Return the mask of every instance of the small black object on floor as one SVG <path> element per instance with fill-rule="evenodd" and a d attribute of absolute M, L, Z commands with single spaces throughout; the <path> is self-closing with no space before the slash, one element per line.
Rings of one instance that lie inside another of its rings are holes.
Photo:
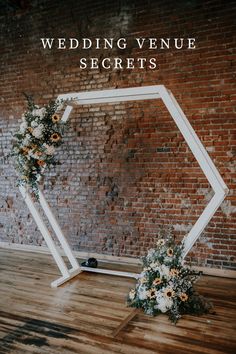
<path fill-rule="evenodd" d="M 88 258 L 87 260 L 81 263 L 81 266 L 86 267 L 97 268 L 98 264 L 98 261 L 94 258 Z"/>

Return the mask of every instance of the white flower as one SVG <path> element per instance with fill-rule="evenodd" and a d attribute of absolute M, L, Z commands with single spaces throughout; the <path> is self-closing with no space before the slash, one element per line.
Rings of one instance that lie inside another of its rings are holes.
<path fill-rule="evenodd" d="M 165 263 L 171 262 L 172 260 L 172 258 L 167 256 L 166 256 L 163 261 Z"/>
<path fill-rule="evenodd" d="M 22 144 L 24 146 L 28 146 L 30 144 L 31 140 L 31 138 L 29 134 L 26 134 L 25 138 L 23 139 Z"/>
<path fill-rule="evenodd" d="M 159 268 L 160 276 L 163 277 L 163 276 L 168 277 L 170 274 L 169 266 L 168 268 L 166 265 L 162 264 Z"/>
<path fill-rule="evenodd" d="M 129 296 L 130 300 L 134 300 L 135 296 L 135 290 L 133 289 L 131 289 L 129 293 Z"/>
<path fill-rule="evenodd" d="M 32 156 L 33 158 L 34 154 L 32 150 L 31 148 L 28 152 L 28 154 L 31 158 Z"/>
<path fill-rule="evenodd" d="M 41 123 L 40 125 L 33 129 L 32 134 L 33 136 L 37 138 L 41 138 L 42 136 L 43 130 L 43 126 Z"/>
<path fill-rule="evenodd" d="M 37 120 L 35 120 L 31 122 L 31 126 L 32 128 L 36 128 L 38 125 L 38 124 Z"/>
<path fill-rule="evenodd" d="M 53 145 L 43 144 L 44 148 L 45 146 L 46 151 L 45 151 L 47 155 L 53 155 L 55 153 L 55 149 Z"/>
<path fill-rule="evenodd" d="M 147 278 L 146 277 L 142 277 L 139 279 L 139 283 L 142 284 L 146 283 L 147 282 Z"/>
<path fill-rule="evenodd" d="M 42 108 L 39 109 L 39 108 L 34 109 L 32 112 L 33 115 L 39 117 L 41 119 L 43 118 L 46 111 L 46 110 L 44 107 Z"/>
<path fill-rule="evenodd" d="M 28 122 L 24 121 L 20 124 L 20 132 L 23 133 L 24 133 L 27 128 L 27 123 Z"/>
<path fill-rule="evenodd" d="M 47 149 L 46 154 L 51 155 L 53 155 L 55 153 L 55 149 L 54 146 L 49 146 Z"/>
<path fill-rule="evenodd" d="M 154 270 L 158 270 L 160 265 L 159 264 L 158 262 L 153 262 L 150 264 L 150 268 L 152 268 Z"/>
<path fill-rule="evenodd" d="M 159 309 L 162 313 L 164 313 L 168 311 L 173 305 L 173 301 L 172 298 L 169 298 L 165 296 L 163 291 L 162 290 L 157 292 L 156 301 L 157 301 L 157 305 L 155 305 L 155 308 Z"/>
<path fill-rule="evenodd" d="M 148 252 L 147 257 L 150 258 L 155 254 L 155 249 L 150 249 Z"/>
<path fill-rule="evenodd" d="M 173 304 L 173 300 L 171 299 L 167 299 L 161 298 L 156 306 L 156 308 L 157 308 L 163 313 L 167 312 L 171 308 Z"/>
<path fill-rule="evenodd" d="M 142 285 L 142 286 L 139 287 L 138 292 L 138 296 L 140 300 L 143 300 L 147 299 L 148 293 L 146 287 Z"/>
<path fill-rule="evenodd" d="M 61 101 L 57 101 L 58 107 L 57 105 L 57 109 L 58 111 L 62 109 L 64 104 L 64 102 L 63 101 L 59 102 Z"/>

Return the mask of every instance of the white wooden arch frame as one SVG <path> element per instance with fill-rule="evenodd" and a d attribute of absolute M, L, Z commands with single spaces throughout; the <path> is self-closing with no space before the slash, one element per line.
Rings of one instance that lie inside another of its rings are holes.
<path fill-rule="evenodd" d="M 162 85 L 155 85 L 141 87 L 84 92 L 63 94 L 58 96 L 58 100 L 64 99 L 67 103 L 62 119 L 63 121 L 67 121 L 72 110 L 73 106 L 70 100 L 79 105 L 111 103 L 128 101 L 158 99 L 162 100 L 188 145 L 212 188 L 214 192 L 214 195 L 188 234 L 184 239 L 184 257 L 186 256 L 209 222 L 227 194 L 228 189 L 214 164 L 200 140 L 171 92 Z M 58 240 L 71 265 L 71 269 L 67 267 L 50 233 L 29 193 L 25 187 L 20 186 L 20 191 L 56 263 L 62 275 L 60 278 L 51 283 L 51 287 L 57 287 L 64 283 L 83 271 L 88 271 L 137 278 L 137 273 L 125 272 L 105 269 L 81 267 L 74 255 L 51 209 L 44 196 L 43 192 L 39 188 L 39 202 Z"/>

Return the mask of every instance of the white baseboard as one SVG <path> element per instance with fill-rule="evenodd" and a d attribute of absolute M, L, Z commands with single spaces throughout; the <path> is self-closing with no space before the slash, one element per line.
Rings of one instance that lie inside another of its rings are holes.
<path fill-rule="evenodd" d="M 85 259 L 93 257 L 100 261 L 105 262 L 130 265 L 140 265 L 141 261 L 137 258 L 127 257 L 121 257 L 109 255 L 95 253 L 89 252 L 73 251 L 76 258 Z M 0 242 L 0 248 L 2 248 L 20 251 L 33 252 L 45 254 L 51 254 L 48 248 L 44 246 L 27 245 L 21 244 L 17 244 L 5 242 Z M 192 268 L 198 271 L 202 271 L 206 275 L 222 277 L 231 278 L 236 278 L 236 271 L 229 269 L 224 269 L 205 267 L 199 267 L 195 266 Z M 58 248 L 60 252 L 60 254 L 64 256 L 64 253 L 62 249 Z"/>

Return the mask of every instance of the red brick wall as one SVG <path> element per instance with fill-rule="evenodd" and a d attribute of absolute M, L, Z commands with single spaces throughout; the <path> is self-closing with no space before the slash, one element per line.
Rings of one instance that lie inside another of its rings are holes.
<path fill-rule="evenodd" d="M 191 254 L 191 262 L 199 265 L 230 268 L 235 268 L 236 205 L 235 183 L 236 179 L 235 57 L 236 5 L 234 1 L 130 1 L 33 1 L 30 6 L 20 9 L 7 2 L 1 2 L 0 27 L 1 34 L 0 41 L 1 54 L 0 65 L 0 116 L 1 156 L 10 151 L 11 133 L 17 129 L 25 104 L 22 92 L 33 94 L 37 103 L 42 104 L 62 93 L 75 91 L 163 84 L 174 94 L 215 163 L 230 190 L 229 195 L 210 223 Z M 71 116 L 71 124 L 63 146 L 58 151 L 62 164 L 46 175 L 45 190 L 48 199 L 59 218 L 63 228 L 74 249 L 124 256 L 140 256 L 154 244 L 161 227 L 173 226 L 177 237 L 182 238 L 191 227 L 211 196 L 211 189 L 175 125 L 160 102 L 151 101 L 122 104 L 75 108 Z M 0 214 L 0 241 L 40 245 L 43 241 L 15 185 L 15 175 L 11 164 L 7 161 L 2 164 L 0 178 L 1 205 Z M 130 45 L 126 50 L 92 50 L 87 52 L 78 50 L 43 50 L 39 38 L 48 37 L 116 37 L 126 37 L 131 44 L 133 37 L 196 37 L 196 50 L 138 50 Z M 81 56 L 112 57 L 157 57 L 159 70 L 142 69 L 125 70 L 80 70 L 78 64 Z"/>

